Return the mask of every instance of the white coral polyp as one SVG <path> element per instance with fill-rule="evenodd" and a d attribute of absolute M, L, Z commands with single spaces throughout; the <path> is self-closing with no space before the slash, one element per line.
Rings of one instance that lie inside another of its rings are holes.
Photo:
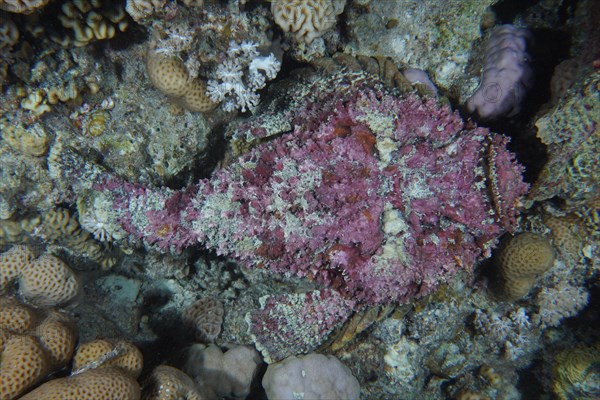
<path fill-rule="evenodd" d="M 217 78 L 222 81 L 228 83 L 234 83 L 242 80 L 243 75 L 242 66 L 233 59 L 229 59 L 224 62 L 217 67 L 216 74 Z"/>
<path fill-rule="evenodd" d="M 259 71 L 263 71 L 268 79 L 274 79 L 280 69 L 281 64 L 272 53 L 268 56 L 262 57 L 257 57 L 252 60 L 249 66 L 249 70 L 251 75 L 258 75 Z"/>
<path fill-rule="evenodd" d="M 239 109 L 243 112 L 256 108 L 260 101 L 260 96 L 256 92 L 265 86 L 267 81 L 275 78 L 281 66 L 280 61 L 272 54 L 265 56 L 260 56 L 257 50 L 258 44 L 246 41 L 239 44 L 231 42 L 227 53 L 229 58 L 217 67 L 214 74 L 216 78 L 208 81 L 206 94 L 215 102 L 222 102 L 223 110 L 230 111 Z"/>
<path fill-rule="evenodd" d="M 227 52 L 229 56 L 243 55 L 249 57 L 255 57 L 259 54 L 257 50 L 258 45 L 256 43 L 249 41 L 244 41 L 238 44 L 231 40 L 230 46 Z"/>

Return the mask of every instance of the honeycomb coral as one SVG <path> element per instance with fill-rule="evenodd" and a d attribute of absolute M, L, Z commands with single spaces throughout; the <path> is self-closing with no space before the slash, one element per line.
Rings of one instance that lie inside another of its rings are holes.
<path fill-rule="evenodd" d="M 139 385 L 135 379 L 117 368 L 101 368 L 97 369 L 88 370 L 80 374 L 64 378 L 55 379 L 47 382 L 21 398 L 21 400 L 80 400 L 84 399 L 105 400 L 140 400 L 140 390 Z"/>
<path fill-rule="evenodd" d="M 48 371 L 49 366 L 48 361 L 42 347 L 37 339 L 32 336 L 15 335 L 6 341 L 2 353 L 2 360 L 0 366 L 0 399 L 5 400 L 14 399 L 28 388 L 42 379 Z"/>
<path fill-rule="evenodd" d="M 21 303 L 16 298 L 0 298 L 0 400 L 12 400 L 45 377 L 48 373 L 65 365 L 71 357 L 75 346 L 76 336 L 71 324 L 67 317 L 52 311 L 45 313 L 39 310 L 35 310 Z"/>
<path fill-rule="evenodd" d="M 177 103 L 190 111 L 205 112 L 211 111 L 217 105 L 206 95 L 206 85 L 203 80 L 197 79 L 191 80 L 189 76 L 187 68 L 182 61 L 174 57 L 169 57 L 149 51 L 146 64 L 148 75 L 153 85 L 163 93 L 171 98 Z"/>
<path fill-rule="evenodd" d="M 143 358 L 142 354 L 138 348 L 132 344 L 121 340 L 112 340 L 98 339 L 84 344 L 79 347 L 73 359 L 73 371 L 80 371 L 92 368 L 103 367 L 109 367 L 118 368 L 136 379 L 140 375 L 143 364 Z"/>
<path fill-rule="evenodd" d="M 185 95 L 187 89 L 189 77 L 187 69 L 184 63 L 180 60 L 174 57 L 166 57 L 150 52 L 147 59 L 147 69 L 149 77 L 154 86 L 166 95 L 174 97 L 181 97 Z"/>
<path fill-rule="evenodd" d="M 75 297 L 79 290 L 79 285 L 73 272 L 68 265 L 55 256 L 46 254 L 41 256 L 32 262 L 25 265 L 22 270 L 19 285 L 19 292 L 22 297 L 37 305 L 45 307 L 54 306 L 67 303 Z"/>
<path fill-rule="evenodd" d="M 79 284 L 73 272 L 68 265 L 55 256 L 46 254 L 34 259 L 33 253 L 26 246 L 13 246 L 11 249 L 0 255 L 0 291 L 4 291 L 14 283 L 18 285 L 20 296 L 33 304 L 44 307 L 54 306 L 67 303 L 73 299 L 79 292 Z"/>
<path fill-rule="evenodd" d="M 193 400 L 203 400 L 201 396 L 195 390 L 194 383 L 190 377 L 180 370 L 166 365 L 160 365 L 154 369 L 148 381 L 144 386 L 147 388 L 144 393 L 143 400 L 176 400 L 180 399 Z"/>
<path fill-rule="evenodd" d="M 0 298 L 0 331 L 9 335 L 12 333 L 23 333 L 32 328 L 35 318 L 34 312 L 30 309 L 19 303 L 16 299 L 3 297 L 4 298 Z"/>
<path fill-rule="evenodd" d="M 327 30 L 336 24 L 336 17 L 343 12 L 346 0 L 273 0 L 271 4 L 271 9 L 275 22 L 286 32 L 292 32 L 297 40 L 307 43 L 311 43 L 315 38 L 319 37 Z"/>
<path fill-rule="evenodd" d="M 200 112 L 208 112 L 213 110 L 216 105 L 206 93 L 206 83 L 202 80 L 197 78 L 191 81 L 187 91 L 183 97 L 181 103 L 183 107 L 191 111 Z"/>
<path fill-rule="evenodd" d="M 67 364 L 72 358 L 77 340 L 77 336 L 71 323 L 65 316 L 56 312 L 50 312 L 48 316 L 44 319 L 36 329 L 36 333 L 41 343 L 47 354 L 51 365 L 56 366 L 61 366 Z"/>
<path fill-rule="evenodd" d="M 30 249 L 26 246 L 17 245 L 19 246 L 14 246 L 0 255 L 0 292 L 4 291 L 20 276 L 22 269 L 34 259 L 34 255 Z"/>
<path fill-rule="evenodd" d="M 517 299 L 526 295 L 534 284 L 537 277 L 541 275 L 553 266 L 555 257 L 555 253 L 554 249 L 550 243 L 544 236 L 530 232 L 525 232 L 511 238 L 501 250 L 498 259 L 500 271 L 503 279 L 504 291 L 507 297 L 511 299 Z"/>

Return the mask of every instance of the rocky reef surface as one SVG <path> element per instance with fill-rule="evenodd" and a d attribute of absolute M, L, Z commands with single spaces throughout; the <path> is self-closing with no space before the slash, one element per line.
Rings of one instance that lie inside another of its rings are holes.
<path fill-rule="evenodd" d="M 271 0 L 125 0 L 0 0 L 0 223 L 1 399 L 76 398 L 82 392 L 90 399 L 392 399 L 598 399 L 598 276 L 600 232 L 600 5 L 594 0 L 481 1 Z"/>

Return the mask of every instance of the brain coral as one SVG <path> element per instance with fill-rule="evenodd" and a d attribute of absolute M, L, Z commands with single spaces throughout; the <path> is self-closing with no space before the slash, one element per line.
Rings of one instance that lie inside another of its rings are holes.
<path fill-rule="evenodd" d="M 292 32 L 299 41 L 310 43 L 316 38 L 321 36 L 327 30 L 336 24 L 336 17 L 343 12 L 346 0 L 273 0 L 271 3 L 271 9 L 275 22 L 286 32 Z"/>

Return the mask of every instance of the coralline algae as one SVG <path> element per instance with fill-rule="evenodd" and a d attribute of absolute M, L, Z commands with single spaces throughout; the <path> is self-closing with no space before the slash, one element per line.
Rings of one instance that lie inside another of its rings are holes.
<path fill-rule="evenodd" d="M 487 256 L 501 234 L 514 228 L 519 200 L 528 189 L 521 177 L 522 168 L 506 148 L 507 138 L 463 121 L 458 114 L 430 99 L 422 99 L 412 95 L 401 97 L 388 93 L 363 77 L 340 77 L 301 83 L 287 90 L 287 94 L 307 94 L 289 101 L 287 111 L 273 111 L 273 118 L 289 118 L 292 130 L 259 144 L 207 180 L 178 191 L 130 184 L 85 161 L 70 149 L 56 144 L 50 158 L 50 168 L 55 177 L 70 183 L 76 194 L 101 195 L 117 223 L 112 228 L 126 233 L 125 240 L 165 251 L 177 251 L 197 243 L 235 258 L 248 267 L 268 269 L 272 272 L 307 277 L 352 299 L 371 304 L 402 301 L 428 293 L 461 269 L 471 269 L 475 261 Z M 260 136 L 270 129 L 262 124 L 263 113 L 239 127 L 238 135 Z"/>

